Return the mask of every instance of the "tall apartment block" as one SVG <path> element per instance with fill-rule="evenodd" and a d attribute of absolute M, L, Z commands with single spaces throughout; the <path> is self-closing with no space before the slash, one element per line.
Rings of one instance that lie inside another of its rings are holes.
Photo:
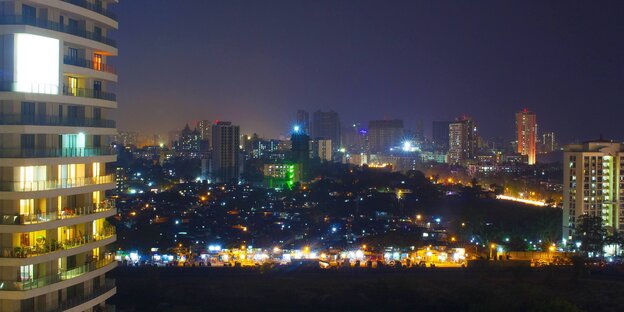
<path fill-rule="evenodd" d="M 563 238 L 569 240 L 573 238 L 576 221 L 583 215 L 598 216 L 602 218 L 603 226 L 611 233 L 615 231 L 622 231 L 620 225 L 624 223 L 624 166 L 624 144 L 603 140 L 597 140 L 579 144 L 567 145 L 564 149 L 563 170 L 564 174 L 563 211 Z"/>
<path fill-rule="evenodd" d="M 240 127 L 229 122 L 220 121 L 212 126 L 212 153 L 210 173 L 213 178 L 216 182 L 223 183 L 227 183 L 234 182 L 239 180 L 241 171 L 240 134 Z"/>
<path fill-rule="evenodd" d="M 108 63 L 108 59 L 117 55 L 116 43 L 107 34 L 118 26 L 115 15 L 107 8 L 117 0 L 0 0 L 0 149 L 0 311 L 106 311 L 105 301 L 116 293 L 114 282 L 105 278 L 105 274 L 115 268 L 116 262 L 106 247 L 116 240 L 114 228 L 105 219 L 116 214 L 115 204 L 105 199 L 105 191 L 116 187 L 114 176 L 106 172 L 106 163 L 117 161 L 115 153 L 109 148 L 111 139 L 116 134 L 115 123 L 107 117 L 117 106 L 116 97 L 108 88 L 117 81 L 116 71 Z"/>
<path fill-rule="evenodd" d="M 470 117 L 462 116 L 455 121 L 449 124 L 449 146 L 448 159 L 450 164 L 465 164 L 465 162 L 474 158 L 478 147 L 478 137 L 477 128 L 474 122 Z"/>
<path fill-rule="evenodd" d="M 518 142 L 517 147 L 517 151 L 519 154 L 527 157 L 527 162 L 530 166 L 536 163 L 536 147 L 537 129 L 536 114 L 525 109 L 516 113 L 516 118 L 517 138 Z"/>

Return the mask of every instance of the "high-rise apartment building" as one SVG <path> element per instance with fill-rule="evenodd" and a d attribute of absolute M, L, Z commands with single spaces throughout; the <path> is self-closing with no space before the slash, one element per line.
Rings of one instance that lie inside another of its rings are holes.
<path fill-rule="evenodd" d="M 130 131 L 119 131 L 117 135 L 114 137 L 114 141 L 118 144 L 120 144 L 126 147 L 133 146 L 137 146 L 138 140 L 138 132 Z"/>
<path fill-rule="evenodd" d="M 196 129 L 191 130 L 188 124 L 186 124 L 184 129 L 180 133 L 179 140 L 174 143 L 173 149 L 178 156 L 190 158 L 200 157 L 200 151 L 201 143 L 200 132 Z"/>
<path fill-rule="evenodd" d="M 208 120 L 202 120 L 198 122 L 196 128 L 200 135 L 200 139 L 203 141 L 207 142 L 207 148 L 210 149 L 210 146 L 212 137 L 211 133 L 212 129 L 212 122 Z"/>
<path fill-rule="evenodd" d="M 341 127 L 338 113 L 334 111 L 322 112 L 324 111 L 318 111 L 314 112 L 313 116 L 312 127 L 312 138 L 315 139 L 321 138 L 330 139 L 332 143 L 332 150 L 334 151 L 338 150 L 341 146 Z"/>
<path fill-rule="evenodd" d="M 240 173 L 240 127 L 232 124 L 231 122 L 220 121 L 212 126 L 212 141 L 211 176 L 216 182 L 227 183 L 239 180 Z"/>
<path fill-rule="evenodd" d="M 296 124 L 304 134 L 310 135 L 311 133 L 310 125 L 309 114 L 307 111 L 303 110 L 298 110 L 296 116 Z"/>
<path fill-rule="evenodd" d="M 536 163 L 536 147 L 537 129 L 536 114 L 525 109 L 516 113 L 516 120 L 517 138 L 518 142 L 517 147 L 517 152 L 522 155 L 527 157 L 527 162 L 530 166 Z"/>
<path fill-rule="evenodd" d="M 597 140 L 579 144 L 567 145 L 564 149 L 563 169 L 564 173 L 563 210 L 563 238 L 569 240 L 573 238 L 576 223 L 582 215 L 598 216 L 602 218 L 603 225 L 609 232 L 622 231 L 620 225 L 624 223 L 624 144 L 603 140 Z"/>
<path fill-rule="evenodd" d="M 327 139 L 318 139 L 310 142 L 310 153 L 312 158 L 318 158 L 322 162 L 328 162 L 332 161 L 333 154 L 332 153 L 332 147 L 331 140 Z"/>
<path fill-rule="evenodd" d="M 115 41 L 107 34 L 118 27 L 115 16 L 107 7 L 116 0 L 2 0 L 0 4 L 0 80 L 0 230 L 0 311 L 100 311 L 105 309 L 105 301 L 116 293 L 114 282 L 105 278 L 105 274 L 116 267 L 116 261 L 106 247 L 116 240 L 114 228 L 105 219 L 116 214 L 114 203 L 105 199 L 105 191 L 116 188 L 114 174 L 106 173 L 106 164 L 116 161 L 115 153 L 108 148 L 116 131 L 114 122 L 108 118 L 117 105 L 115 94 L 108 91 L 117 81 L 117 74 L 108 61 L 118 53 Z"/>
<path fill-rule="evenodd" d="M 558 148 L 558 143 L 557 145 L 556 137 L 554 132 L 547 132 L 542 134 L 542 142 L 541 140 L 542 148 L 542 152 L 545 153 L 549 153 L 557 150 Z"/>
<path fill-rule="evenodd" d="M 473 159 L 476 155 L 478 144 L 478 137 L 477 128 L 474 122 L 470 117 L 462 116 L 455 121 L 449 124 L 449 148 L 448 159 L 450 164 L 463 164 L 467 161 Z"/>
<path fill-rule="evenodd" d="M 404 127 L 403 120 L 373 120 L 369 122 L 368 132 L 369 146 L 369 153 L 388 153 L 391 147 L 400 145 L 404 135 Z"/>

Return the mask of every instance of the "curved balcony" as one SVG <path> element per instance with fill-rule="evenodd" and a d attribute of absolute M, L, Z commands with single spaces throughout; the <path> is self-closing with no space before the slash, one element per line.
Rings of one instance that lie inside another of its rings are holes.
<path fill-rule="evenodd" d="M 115 174 L 93 177 L 70 178 L 55 180 L 27 181 L 6 181 L 0 182 L 0 191 L 17 192 L 45 191 L 50 190 L 71 188 L 94 185 L 111 183 L 115 182 Z"/>
<path fill-rule="evenodd" d="M 66 2 L 89 10 L 98 13 L 114 20 L 117 20 L 117 17 L 115 13 L 100 6 L 97 6 L 85 0 L 63 0 L 61 1 Z"/>
<path fill-rule="evenodd" d="M 39 115 L 6 114 L 0 114 L 0 125 L 25 125 L 48 126 L 86 127 L 111 128 L 115 128 L 116 124 L 114 120 L 83 118 L 72 118 L 55 116 Z"/>
<path fill-rule="evenodd" d="M 72 27 L 45 19 L 32 18 L 20 15 L 2 15 L 0 18 L 0 25 L 26 25 L 38 27 L 50 30 L 57 31 L 91 40 L 99 42 L 113 47 L 117 46 L 116 42 L 112 39 L 97 33 L 91 32 L 81 28 Z"/>
<path fill-rule="evenodd" d="M 99 90 L 83 88 L 74 88 L 64 85 L 63 87 L 62 94 L 68 96 L 72 96 L 90 98 L 106 100 L 111 101 L 116 101 L 116 95 L 110 92 L 106 92 Z"/>
<path fill-rule="evenodd" d="M 64 64 L 69 65 L 86 68 L 98 71 L 106 72 L 112 74 L 116 74 L 116 70 L 112 65 L 108 64 L 100 63 L 92 61 L 94 60 L 89 60 L 81 58 L 73 57 L 66 55 L 64 57 Z"/>
<path fill-rule="evenodd" d="M 13 148 L 15 149 L 7 148 L 0 148 L 0 158 L 45 158 L 86 157 L 109 156 L 116 154 L 116 149 L 108 147 L 101 148 L 79 148 L 43 149 L 35 148 L 37 149 Z"/>
<path fill-rule="evenodd" d="M 109 279 L 107 278 L 104 285 L 94 289 L 92 293 L 87 295 L 73 296 L 66 301 L 60 303 L 56 311 L 58 312 L 65 311 L 86 303 L 113 290 L 116 287 L 114 279 Z"/>
<path fill-rule="evenodd" d="M 114 200 L 106 200 L 99 204 L 76 208 L 66 208 L 60 211 L 48 213 L 19 214 L 11 215 L 0 215 L 0 224 L 5 225 L 25 225 L 45 223 L 52 221 L 69 219 L 78 217 L 112 210 L 116 209 Z"/>
<path fill-rule="evenodd" d="M 60 95 L 100 99 L 110 101 L 116 101 L 116 94 L 99 90 L 83 88 L 74 88 L 64 85 L 62 88 L 56 85 L 40 84 L 35 83 L 31 84 L 27 84 L 10 81 L 0 81 L 0 92 L 9 92 L 30 93 L 39 94 Z"/>
<path fill-rule="evenodd" d="M 32 246 L 16 246 L 12 248 L 2 248 L 0 251 L 0 258 L 24 258 L 35 257 L 62 250 L 66 250 L 86 245 L 95 242 L 110 238 L 116 234 L 115 226 L 108 226 L 99 231 L 97 235 L 85 235 L 67 240 L 59 241 L 53 240 Z"/>
<path fill-rule="evenodd" d="M 60 272 L 60 273 L 39 278 L 31 278 L 19 281 L 0 281 L 0 290 L 19 291 L 25 291 L 47 286 L 74 278 L 99 269 L 116 262 L 111 256 L 103 259 L 88 263 L 84 265 Z"/>

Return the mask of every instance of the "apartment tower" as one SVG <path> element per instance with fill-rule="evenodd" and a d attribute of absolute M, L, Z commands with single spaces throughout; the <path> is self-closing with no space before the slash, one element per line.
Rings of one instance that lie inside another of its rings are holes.
<path fill-rule="evenodd" d="M 517 147 L 517 152 L 522 155 L 527 157 L 527 162 L 530 166 L 536 163 L 536 147 L 537 129 L 536 114 L 526 109 L 516 113 L 516 118 L 517 138 L 518 142 Z"/>
<path fill-rule="evenodd" d="M 114 282 L 105 278 L 105 274 L 115 268 L 116 262 L 106 247 L 116 240 L 114 228 L 105 219 L 116 214 L 114 203 L 105 199 L 105 191 L 116 188 L 114 176 L 106 172 L 106 163 L 116 162 L 116 154 L 109 148 L 111 139 L 116 133 L 115 124 L 108 116 L 117 107 L 116 96 L 108 90 L 118 80 L 115 71 L 107 62 L 117 54 L 116 44 L 108 35 L 109 31 L 117 28 L 116 16 L 107 8 L 117 0 L 0 0 L 0 7 L 0 157 L 0 311 L 106 311 L 105 301 L 116 293 Z"/>
<path fill-rule="evenodd" d="M 605 140 L 597 140 L 578 144 L 568 145 L 564 147 L 563 170 L 564 174 L 563 187 L 563 238 L 569 240 L 574 237 L 574 231 L 580 216 L 585 215 L 600 217 L 607 232 L 622 231 L 620 225 L 624 223 L 624 168 L 624 144 Z"/>

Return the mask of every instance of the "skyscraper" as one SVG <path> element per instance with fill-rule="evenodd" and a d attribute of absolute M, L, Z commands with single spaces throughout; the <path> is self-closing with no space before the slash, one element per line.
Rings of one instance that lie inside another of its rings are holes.
<path fill-rule="evenodd" d="M 116 214 L 114 202 L 106 200 L 105 191 L 115 189 L 115 176 L 106 172 L 106 163 L 116 162 L 116 156 L 108 146 L 116 133 L 115 122 L 107 118 L 117 106 L 116 96 L 108 90 L 117 82 L 116 70 L 107 62 L 118 53 L 115 42 L 107 34 L 119 26 L 109 7 L 115 0 L 97 1 L 0 1 L 2 23 L 0 66 L 3 81 L 0 85 L 2 109 L 0 115 L 0 164 L 3 173 L 0 177 L 0 253 L 0 310 L 5 312 L 20 311 L 88 311 L 105 308 L 105 301 L 116 293 L 114 282 L 105 278 L 105 274 L 116 267 L 116 260 L 106 247 L 116 240 L 114 228 L 105 219 Z"/>
<path fill-rule="evenodd" d="M 216 182 L 225 183 L 233 182 L 238 180 L 240 175 L 240 130 L 239 126 L 234 125 L 230 122 L 220 121 L 212 126 L 212 141 L 211 176 Z"/>
<path fill-rule="evenodd" d="M 622 231 L 620 225 L 624 223 L 624 177 L 623 173 L 624 155 L 624 144 L 603 140 L 597 140 L 578 144 L 569 145 L 564 148 L 563 169 L 564 173 L 563 190 L 563 238 L 569 240 L 573 238 L 575 226 L 580 216 L 587 215 L 601 217 L 603 224 L 609 232 Z"/>
<path fill-rule="evenodd" d="M 312 138 L 315 139 L 321 138 L 330 139 L 332 142 L 332 150 L 334 151 L 338 150 L 341 146 L 341 129 L 339 117 L 338 113 L 333 111 L 324 112 L 319 110 L 319 111 L 314 112 L 313 116 L 312 129 Z"/>
<path fill-rule="evenodd" d="M 444 149 L 442 150 L 447 150 L 449 145 L 449 125 L 453 122 L 447 121 L 434 121 L 432 124 L 432 136 L 433 142 L 437 148 Z"/>
<path fill-rule="evenodd" d="M 527 163 L 531 165 L 535 164 L 536 158 L 536 141 L 537 131 L 536 114 L 526 109 L 516 113 L 516 123 L 518 144 L 517 145 L 517 152 L 522 155 L 528 157 Z"/>
<path fill-rule="evenodd" d="M 368 130 L 369 144 L 369 153 L 385 153 L 389 152 L 390 148 L 396 146 L 400 145 L 404 135 L 404 129 L 403 120 L 373 120 L 369 122 Z"/>
<path fill-rule="evenodd" d="M 449 163 L 454 164 L 465 164 L 466 161 L 475 158 L 478 144 L 477 126 L 476 126 L 471 118 L 467 116 L 462 116 L 455 121 L 449 124 L 449 151 L 448 155 Z"/>
<path fill-rule="evenodd" d="M 307 111 L 303 110 L 298 110 L 297 113 L 296 120 L 297 126 L 299 126 L 301 131 L 309 136 L 311 133 L 309 117 L 309 113 Z"/>

